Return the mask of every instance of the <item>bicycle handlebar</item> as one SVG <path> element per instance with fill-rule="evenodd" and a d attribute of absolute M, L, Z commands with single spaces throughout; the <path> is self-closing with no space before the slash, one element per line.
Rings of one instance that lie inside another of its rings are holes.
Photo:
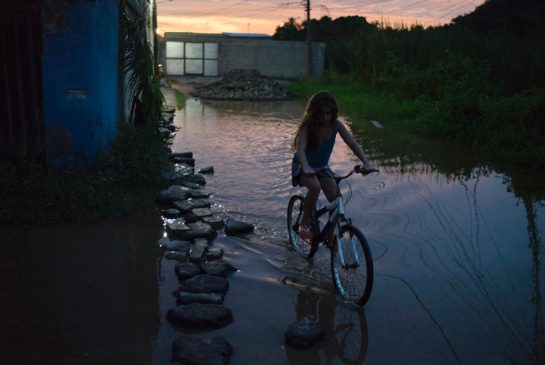
<path fill-rule="evenodd" d="M 363 175 L 368 175 L 372 173 L 377 172 L 378 174 L 379 170 L 375 168 L 372 168 L 368 169 L 361 167 L 363 166 L 356 165 L 353 170 L 353 171 L 357 173 L 361 173 Z"/>
<path fill-rule="evenodd" d="M 346 179 L 352 175 L 354 173 L 359 173 L 365 176 L 375 172 L 379 173 L 379 170 L 375 168 L 367 169 L 359 165 L 356 165 L 348 174 L 344 176 L 340 176 L 337 178 L 339 183 L 342 180 Z"/>

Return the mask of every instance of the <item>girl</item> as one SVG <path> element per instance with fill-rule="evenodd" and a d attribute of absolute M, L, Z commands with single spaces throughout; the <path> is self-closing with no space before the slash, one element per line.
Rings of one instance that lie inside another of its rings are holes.
<path fill-rule="evenodd" d="M 336 198 L 336 190 L 335 183 L 329 174 L 330 170 L 328 163 L 334 146 L 337 132 L 344 141 L 362 162 L 365 169 L 372 169 L 373 167 L 360 146 L 346 128 L 338 119 L 338 109 L 336 100 L 330 92 L 320 91 L 312 96 L 308 102 L 302 120 L 295 137 L 293 145 L 294 156 L 292 162 L 292 182 L 293 186 L 301 185 L 309 189 L 303 204 L 303 213 L 299 233 L 301 238 L 310 240 L 312 236 L 310 225 L 310 216 L 314 208 L 321 189 L 330 203 Z"/>

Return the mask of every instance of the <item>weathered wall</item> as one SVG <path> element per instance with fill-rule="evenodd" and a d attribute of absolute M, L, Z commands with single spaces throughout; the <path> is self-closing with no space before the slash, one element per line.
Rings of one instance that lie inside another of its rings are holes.
<path fill-rule="evenodd" d="M 282 78 L 295 78 L 307 76 L 307 65 L 306 58 L 307 50 L 305 42 L 297 42 L 275 41 L 269 38 L 227 37 L 229 36 L 180 33 L 165 33 L 165 41 L 196 42 L 211 42 L 219 44 L 218 67 L 219 75 L 223 75 L 233 69 L 256 69 L 263 75 Z M 324 70 L 325 43 L 313 43 L 313 75 L 322 75 Z"/>
<path fill-rule="evenodd" d="M 258 70 L 261 74 L 273 77 L 290 78 L 302 77 L 306 75 L 307 65 L 307 45 L 303 42 L 290 42 L 266 40 L 241 40 L 222 43 L 219 50 L 219 69 L 220 74 L 224 74 L 235 68 Z M 319 52 L 326 47 L 322 44 L 313 44 L 313 74 L 320 75 L 323 73 L 323 58 L 324 52 Z"/>
<path fill-rule="evenodd" d="M 119 2 L 108 0 L 87 1 L 83 0 L 66 1 L 60 0 L 47 0 L 44 7 L 56 10 L 50 12 L 44 11 L 44 44 L 42 70 L 43 80 L 44 120 L 48 153 L 48 159 L 54 164 L 63 164 L 77 159 L 84 163 L 93 161 L 98 151 L 108 146 L 113 138 L 118 121 L 119 101 L 118 73 L 119 69 Z"/>

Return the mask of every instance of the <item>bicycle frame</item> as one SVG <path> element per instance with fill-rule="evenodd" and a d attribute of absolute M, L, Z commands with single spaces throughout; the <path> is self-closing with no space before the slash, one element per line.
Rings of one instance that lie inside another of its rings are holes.
<path fill-rule="evenodd" d="M 337 233 L 339 224 L 338 223 L 339 221 L 344 220 L 345 208 L 345 204 L 337 184 L 337 195 L 336 199 L 331 202 L 328 202 L 325 206 L 314 212 L 314 217 L 317 221 L 324 213 L 329 212 L 328 220 L 326 224 L 322 230 L 318 233 L 317 240 L 319 242 L 323 241 L 324 237 L 327 233 L 331 233 L 330 230 L 333 226 L 334 230 L 336 227 L 335 236 Z"/>
<path fill-rule="evenodd" d="M 356 227 L 352 225 L 351 219 L 345 216 L 345 207 L 346 203 L 341 192 L 340 183 L 355 173 L 360 173 L 364 176 L 379 171 L 373 168 L 363 169 L 361 166 L 357 166 L 347 174 L 342 177 L 329 172 L 335 183 L 336 197 L 319 209 L 315 208 L 312 212 L 310 221 L 313 237 L 310 242 L 302 238 L 298 233 L 302 215 L 305 198 L 299 194 L 291 197 L 288 206 L 288 231 L 290 242 L 298 252 L 303 253 L 308 259 L 312 259 L 321 244 L 325 244 L 330 250 L 331 268 L 332 278 L 337 290 L 345 299 L 363 306 L 368 300 L 372 290 L 373 282 L 373 263 L 369 245 L 363 233 Z M 326 212 L 330 213 L 322 229 L 320 220 Z"/>
<path fill-rule="evenodd" d="M 337 182 L 337 196 L 335 200 L 326 204 L 326 205 L 315 212 L 315 218 L 316 220 L 328 211 L 330 213 L 326 224 L 313 241 L 317 244 L 324 241 L 324 238 L 331 234 L 330 230 L 332 229 L 337 242 L 340 242 L 341 238 L 339 234 L 340 232 L 341 222 L 347 221 L 345 218 L 345 204 Z M 360 258 L 355 246 L 352 241 L 350 247 L 352 250 L 354 259 L 354 263 L 351 265 L 347 265 L 346 263 L 342 245 L 337 244 L 329 247 L 332 250 L 337 249 L 341 265 L 346 268 L 352 267 L 353 268 L 359 266 Z"/>

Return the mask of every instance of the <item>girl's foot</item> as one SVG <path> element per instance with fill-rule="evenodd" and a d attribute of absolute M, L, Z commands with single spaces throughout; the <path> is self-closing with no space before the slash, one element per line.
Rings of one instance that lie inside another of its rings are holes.
<path fill-rule="evenodd" d="M 299 230 L 299 236 L 303 239 L 307 240 L 311 240 L 313 236 L 313 234 L 311 228 L 308 226 L 300 225 Z"/>

